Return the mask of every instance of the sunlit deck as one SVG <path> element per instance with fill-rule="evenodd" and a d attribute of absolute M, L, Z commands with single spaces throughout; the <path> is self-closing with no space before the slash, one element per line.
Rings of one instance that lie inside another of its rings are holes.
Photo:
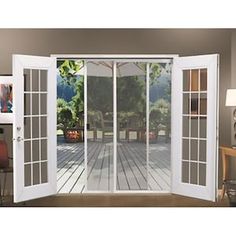
<path fill-rule="evenodd" d="M 144 190 L 165 191 L 170 191 L 170 144 L 166 143 L 150 144 L 149 166 L 150 165 L 148 176 L 147 173 L 147 168 L 145 144 L 136 142 L 119 142 L 117 148 L 117 190 L 122 190 L 127 191 L 132 190 L 137 191 Z M 57 147 L 57 185 L 58 193 L 80 193 L 84 192 L 85 186 L 84 149 L 84 143 L 66 143 L 60 142 Z M 105 191 L 109 191 L 113 190 L 113 154 L 112 143 L 92 142 L 88 142 L 88 190 Z M 148 179 L 149 184 L 147 187 L 147 180 Z"/>

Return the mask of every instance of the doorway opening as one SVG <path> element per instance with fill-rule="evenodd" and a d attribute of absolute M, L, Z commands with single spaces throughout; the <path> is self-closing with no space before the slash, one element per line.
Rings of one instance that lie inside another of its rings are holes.
<path fill-rule="evenodd" d="M 171 186 L 171 84 L 172 57 L 158 57 L 154 59 L 132 58 L 87 58 L 60 56 L 57 60 L 57 193 L 112 192 L 170 192 Z"/>

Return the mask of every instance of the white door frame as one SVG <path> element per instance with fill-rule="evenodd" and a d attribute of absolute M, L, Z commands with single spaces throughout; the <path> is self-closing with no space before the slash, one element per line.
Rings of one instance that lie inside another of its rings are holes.
<path fill-rule="evenodd" d="M 147 120 L 146 125 L 147 131 L 149 128 L 149 67 L 149 63 L 156 62 L 160 62 L 163 58 L 163 61 L 180 57 L 176 54 L 136 54 L 138 55 L 132 54 L 80 54 L 54 54 L 50 55 L 58 60 L 73 59 L 84 60 L 84 110 L 85 108 L 84 121 L 86 125 L 87 121 L 87 68 L 87 62 L 93 60 L 99 61 L 100 60 L 111 60 L 114 62 L 113 67 L 113 114 L 114 112 L 113 121 L 113 157 L 114 162 L 113 167 L 113 187 L 112 191 L 88 191 L 88 193 L 126 193 L 130 194 L 137 193 L 169 193 L 172 191 L 144 190 L 139 191 L 135 190 L 117 190 L 116 188 L 117 162 L 116 164 L 117 156 L 117 115 L 116 89 L 117 83 L 116 73 L 116 69 L 115 64 L 118 62 L 126 62 L 135 61 L 136 59 L 140 62 L 147 62 L 146 75 L 147 82 L 146 91 L 146 116 Z M 86 126 L 85 124 L 84 135 L 84 155 L 85 163 L 87 162 L 87 133 Z M 147 144 L 146 156 L 147 164 L 147 182 L 148 180 L 149 156 L 149 137 L 148 132 L 146 132 Z M 85 164 L 85 173 L 87 177 L 87 165 Z M 87 190 L 87 180 L 85 183 L 85 193 Z M 172 138 L 171 140 L 171 147 L 172 145 Z"/>

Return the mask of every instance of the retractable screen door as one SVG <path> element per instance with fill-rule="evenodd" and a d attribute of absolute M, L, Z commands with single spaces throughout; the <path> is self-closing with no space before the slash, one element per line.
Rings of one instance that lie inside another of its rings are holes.
<path fill-rule="evenodd" d="M 218 118 L 218 55 L 202 55 L 204 56 L 180 57 L 174 59 L 173 67 L 172 88 L 172 117 L 172 192 L 178 194 L 208 200 L 215 201 L 217 192 L 216 190 L 218 150 L 218 132 L 217 132 Z"/>
<path fill-rule="evenodd" d="M 14 202 L 18 202 L 32 199 L 51 195 L 56 193 L 56 105 L 56 58 L 19 55 L 13 55 L 13 76 L 15 80 L 14 101 L 15 101 L 14 108 L 13 142 L 14 162 Z"/>

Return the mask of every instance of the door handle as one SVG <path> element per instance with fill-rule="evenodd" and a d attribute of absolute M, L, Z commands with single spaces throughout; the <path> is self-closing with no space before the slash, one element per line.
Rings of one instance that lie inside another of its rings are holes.
<path fill-rule="evenodd" d="M 13 142 L 15 140 L 18 142 L 25 140 L 21 137 L 19 135 L 17 138 L 13 138 Z"/>

